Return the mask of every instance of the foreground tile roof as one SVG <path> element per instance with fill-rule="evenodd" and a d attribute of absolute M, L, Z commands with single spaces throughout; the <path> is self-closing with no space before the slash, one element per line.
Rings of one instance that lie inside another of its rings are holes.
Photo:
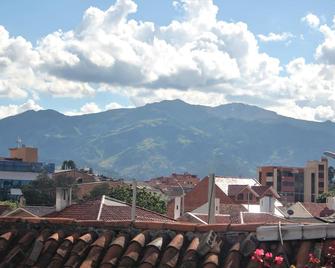
<path fill-rule="evenodd" d="M 300 204 L 314 217 L 319 217 L 322 211 L 327 208 L 327 204 L 325 203 L 316 203 L 308 202 L 304 202 Z"/>
<path fill-rule="evenodd" d="M 220 267 L 227 268 L 250 267 L 261 267 L 250 258 L 257 247 L 276 256 L 280 256 L 297 267 L 305 267 L 309 258 L 309 254 L 319 252 L 318 257 L 323 260 L 326 256 L 328 246 L 335 241 L 317 239 L 300 241 L 285 241 L 283 245 L 278 242 L 259 242 L 253 232 L 257 225 L 213 225 L 141 222 L 112 222 L 108 223 L 99 221 L 76 221 L 68 219 L 43 219 L 29 218 L 23 219 L 6 217 L 0 219 L 0 267 L 47 267 L 51 268 L 64 267 L 79 267 L 83 268 L 94 267 L 110 268 L 115 267 L 139 267 L 143 268 L 160 267 L 168 268 L 177 267 Z M 286 267 L 284 263 L 270 267 Z"/>
<path fill-rule="evenodd" d="M 54 212 L 47 215 L 45 217 L 62 218 L 69 218 L 77 220 L 97 220 L 97 219 L 105 221 L 127 221 L 131 220 L 131 207 L 129 204 L 116 200 L 108 200 L 103 198 L 98 200 L 93 200 L 71 205 L 58 212 Z M 143 208 L 137 207 L 136 210 L 136 220 L 142 221 L 141 220 L 164 222 L 174 222 L 176 221 L 166 216 Z"/>

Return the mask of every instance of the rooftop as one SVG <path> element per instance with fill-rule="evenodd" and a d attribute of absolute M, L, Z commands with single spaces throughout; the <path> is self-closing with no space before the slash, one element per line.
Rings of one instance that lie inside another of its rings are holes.
<path fill-rule="evenodd" d="M 257 248 L 261 248 L 266 252 L 270 252 L 275 256 L 281 256 L 281 259 L 302 268 L 307 264 L 310 253 L 319 252 L 318 256 L 325 264 L 329 247 L 334 244 L 333 240 L 312 238 L 308 240 L 287 240 L 283 245 L 278 241 L 259 242 L 255 233 L 258 224 L 230 224 L 210 225 L 176 223 L 132 222 L 128 221 L 114 222 L 90 221 L 78 221 L 69 219 L 33 218 L 22 219 L 9 217 L 0 218 L 0 267 L 100 267 L 104 268 L 111 267 L 219 267 L 227 268 L 242 267 L 257 267 L 257 263 L 251 258 Z M 286 267 L 284 264 L 270 267 Z M 270 232 L 272 227 L 268 226 Z"/>
<path fill-rule="evenodd" d="M 131 220 L 131 205 L 128 204 L 121 201 L 103 196 L 101 199 L 82 202 L 83 203 L 73 204 L 58 212 L 54 212 L 47 215 L 48 217 L 59 218 L 69 218 L 77 220 L 91 220 L 114 221 L 127 221 Z M 175 222 L 174 220 L 164 215 L 139 207 L 136 207 L 136 220 L 145 220 L 163 222 Z"/>

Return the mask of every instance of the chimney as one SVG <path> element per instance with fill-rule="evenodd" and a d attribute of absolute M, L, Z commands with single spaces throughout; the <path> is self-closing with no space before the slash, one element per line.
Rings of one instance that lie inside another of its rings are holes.
<path fill-rule="evenodd" d="M 57 187 L 56 190 L 56 211 L 60 211 L 67 207 L 67 206 L 71 205 L 72 201 L 72 188 L 70 187 Z"/>
<path fill-rule="evenodd" d="M 178 219 L 181 215 L 181 198 L 182 197 L 179 196 L 175 197 L 174 202 L 174 219 Z"/>
<path fill-rule="evenodd" d="M 264 197 L 260 199 L 260 212 L 274 213 L 274 206 L 275 198 L 271 196 L 264 196 Z"/>

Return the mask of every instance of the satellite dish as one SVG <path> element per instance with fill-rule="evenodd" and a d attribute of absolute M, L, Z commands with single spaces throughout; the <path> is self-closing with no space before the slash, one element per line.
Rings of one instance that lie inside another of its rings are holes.
<path fill-rule="evenodd" d="M 294 212 L 292 209 L 288 209 L 290 210 L 287 210 L 287 214 L 291 216 L 292 214 L 293 216 Z"/>

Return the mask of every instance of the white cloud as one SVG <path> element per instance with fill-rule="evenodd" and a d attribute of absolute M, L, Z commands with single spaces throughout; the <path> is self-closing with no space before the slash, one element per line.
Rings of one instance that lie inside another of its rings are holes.
<path fill-rule="evenodd" d="M 313 28 L 317 28 L 320 24 L 320 19 L 315 14 L 311 13 L 308 14 L 300 20 L 303 22 L 306 22 L 309 26 Z"/>
<path fill-rule="evenodd" d="M 63 114 L 70 116 L 81 115 L 86 114 L 97 113 L 101 112 L 101 110 L 96 103 L 92 102 L 91 102 L 84 104 L 79 110 L 79 111 L 74 110 L 70 111 L 63 112 L 65 113 Z"/>
<path fill-rule="evenodd" d="M 262 42 L 274 42 L 285 41 L 293 37 L 293 34 L 288 32 L 279 33 L 275 33 L 271 32 L 267 35 L 259 34 L 258 37 Z"/>
<path fill-rule="evenodd" d="M 318 61 L 326 64 L 335 65 L 335 22 L 334 23 L 331 27 L 327 25 L 324 25 L 320 26 L 320 32 L 324 35 L 324 39 L 323 43 L 318 46 L 316 50 L 315 56 Z M 335 16 L 334 15 L 334 19 L 335 21 Z"/>
<path fill-rule="evenodd" d="M 11 116 L 24 112 L 28 110 L 35 110 L 35 111 L 43 109 L 40 105 L 38 105 L 35 101 L 30 99 L 26 102 L 20 105 L 8 105 L 0 106 L 0 119 L 10 116 Z"/>
<path fill-rule="evenodd" d="M 91 7 L 85 13 L 80 24 L 76 29 L 65 32 L 61 30 L 49 34 L 39 40 L 35 47 L 21 37 L 11 37 L 4 28 L 0 26 L 0 98 L 8 97 L 12 98 L 32 96 L 37 100 L 39 95 L 47 94 L 52 96 L 78 98 L 93 96 L 99 90 L 109 91 L 128 97 L 133 104 L 139 105 L 158 100 L 179 98 L 194 104 L 216 105 L 232 101 L 244 102 L 279 111 L 291 116 L 320 120 L 334 118 L 335 82 L 335 40 L 334 25 L 320 25 L 320 19 L 312 13 L 301 19 L 312 27 L 319 29 L 325 38 L 315 51 L 315 62 L 308 63 L 302 58 L 294 59 L 284 67 L 278 59 L 260 51 L 258 38 L 261 42 L 280 41 L 288 41 L 294 36 L 287 32 L 255 36 L 244 22 L 226 22 L 217 18 L 218 9 L 211 0 L 176 0 L 173 5 L 183 13 L 182 19 L 171 21 L 168 25 L 159 26 L 151 22 L 133 20 L 127 17 L 138 9 L 133 0 L 117 0 L 115 4 L 106 10 Z M 105 109 L 118 108 L 118 104 L 112 103 L 101 109 L 94 101 L 66 114 L 81 114 L 101 111 Z"/>
<path fill-rule="evenodd" d="M 125 106 L 115 102 L 112 102 L 110 103 L 105 106 L 105 110 L 121 109 L 122 108 L 135 108 L 132 106 Z"/>

